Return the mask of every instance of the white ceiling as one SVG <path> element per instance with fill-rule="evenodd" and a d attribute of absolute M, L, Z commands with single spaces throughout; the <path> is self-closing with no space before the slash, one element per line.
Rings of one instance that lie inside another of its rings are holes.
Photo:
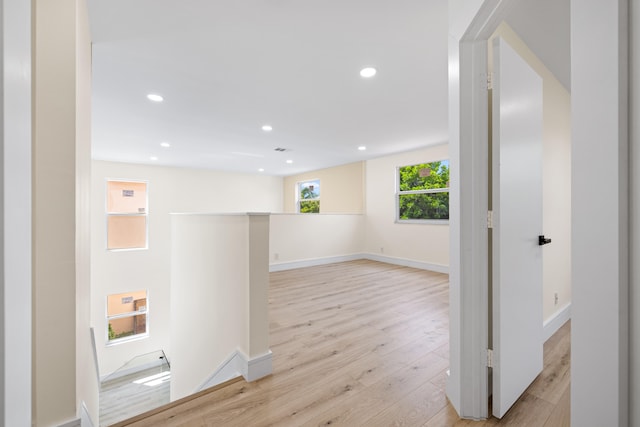
<path fill-rule="evenodd" d="M 442 143 L 448 141 L 447 24 L 447 0 L 232 0 L 88 0 L 93 44 L 93 158 L 105 160 L 238 171 L 274 175 L 288 175 Z M 518 25 L 524 29 L 523 39 L 533 47 L 541 34 L 525 20 Z M 531 8 L 544 3 L 555 9 L 569 0 L 539 0 L 527 2 Z M 379 73 L 371 79 L 360 78 L 359 70 L 366 66 L 376 67 Z M 146 99 L 148 92 L 163 95 L 164 103 L 154 103 Z M 269 134 L 261 130 L 263 124 L 274 126 Z M 170 149 L 159 146 L 164 141 L 171 143 Z M 356 149 L 361 145 L 367 146 L 366 152 Z M 542 50 L 550 45 L 543 39 Z"/>

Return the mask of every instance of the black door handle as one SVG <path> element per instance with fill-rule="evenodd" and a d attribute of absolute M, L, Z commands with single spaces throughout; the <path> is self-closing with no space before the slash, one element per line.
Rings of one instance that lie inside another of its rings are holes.
<path fill-rule="evenodd" d="M 538 242 L 540 246 L 551 243 L 552 240 L 549 238 L 545 238 L 545 236 L 543 235 L 539 235 L 539 237 Z"/>

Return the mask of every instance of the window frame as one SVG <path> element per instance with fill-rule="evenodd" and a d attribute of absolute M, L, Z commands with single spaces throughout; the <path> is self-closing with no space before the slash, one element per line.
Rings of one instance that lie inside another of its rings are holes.
<path fill-rule="evenodd" d="M 150 306 L 149 289 L 141 289 L 130 293 L 145 292 L 146 305 L 144 311 L 133 311 L 124 313 L 120 313 L 113 315 L 109 315 L 109 297 L 126 294 L 130 292 L 122 292 L 106 295 L 105 300 L 105 317 L 106 321 L 105 334 L 105 346 L 111 346 L 144 339 L 149 337 L 150 325 Z M 145 324 L 145 333 L 136 334 L 119 338 L 116 338 L 112 340 L 109 337 L 109 329 L 110 321 L 120 319 L 138 316 L 142 314 L 146 315 Z"/>
<path fill-rule="evenodd" d="M 416 190 L 400 190 L 400 170 L 401 168 L 436 162 L 448 162 L 450 167 L 450 162 L 449 158 L 443 158 L 411 164 L 396 166 L 395 177 L 395 223 L 400 224 L 421 224 L 444 225 L 449 225 L 449 219 L 400 219 L 400 199 L 401 195 L 421 194 L 450 193 L 450 185 L 445 188 L 424 189 Z"/>
<path fill-rule="evenodd" d="M 105 194 L 104 198 L 105 220 L 105 249 L 110 252 L 134 251 L 149 250 L 149 180 L 110 178 L 105 178 Z M 145 217 L 145 243 L 144 247 L 118 248 L 109 248 L 109 217 Z M 132 183 L 140 183 L 145 184 L 145 213 L 115 213 L 109 212 L 108 204 L 109 190 L 109 182 Z"/>
<path fill-rule="evenodd" d="M 318 187 L 320 188 L 320 178 L 315 178 L 313 179 L 309 179 L 296 182 L 295 187 L 296 212 L 296 213 L 301 214 L 320 214 L 321 204 L 321 196 L 319 191 L 318 197 L 310 199 L 301 199 L 301 185 L 307 183 L 314 182 L 318 182 Z M 301 212 L 300 209 L 301 208 L 300 203 L 303 201 L 307 202 L 312 201 L 318 201 L 318 212 Z"/>

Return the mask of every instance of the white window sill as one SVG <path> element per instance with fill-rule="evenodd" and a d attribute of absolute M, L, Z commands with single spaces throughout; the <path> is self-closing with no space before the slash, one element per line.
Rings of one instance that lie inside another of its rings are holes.
<path fill-rule="evenodd" d="M 396 219 L 395 222 L 397 224 L 412 224 L 433 225 L 449 225 L 449 220 L 402 220 Z"/>
<path fill-rule="evenodd" d="M 112 340 L 107 340 L 106 346 L 108 347 L 130 342 L 137 341 L 145 339 L 149 337 L 149 336 L 148 332 L 144 334 L 140 334 L 132 336 L 120 338 Z"/>

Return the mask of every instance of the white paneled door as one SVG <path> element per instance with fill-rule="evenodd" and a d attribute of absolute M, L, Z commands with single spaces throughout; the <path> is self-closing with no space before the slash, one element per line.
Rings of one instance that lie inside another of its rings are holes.
<path fill-rule="evenodd" d="M 542 248 L 539 244 L 539 236 L 543 234 L 542 227 L 542 139 L 543 135 L 542 96 L 542 79 L 503 39 L 495 38 L 493 45 L 494 57 L 492 135 L 493 156 L 492 160 L 493 228 L 492 278 L 493 300 L 493 414 L 500 419 L 542 370 L 543 364 L 542 280 Z"/>

